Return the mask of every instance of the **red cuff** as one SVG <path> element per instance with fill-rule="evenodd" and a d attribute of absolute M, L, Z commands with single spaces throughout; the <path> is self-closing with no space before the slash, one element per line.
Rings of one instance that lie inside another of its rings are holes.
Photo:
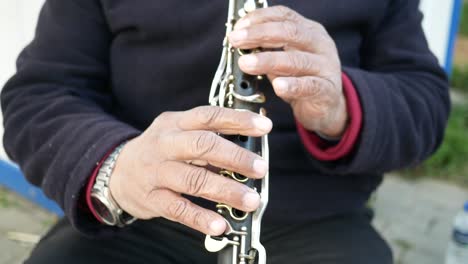
<path fill-rule="evenodd" d="M 85 195 L 86 199 L 87 207 L 92 214 L 99 222 L 103 223 L 101 219 L 96 212 L 96 210 L 93 205 L 91 199 L 91 192 L 97 177 L 100 168 L 105 161 L 112 153 L 115 149 L 114 147 L 112 150 L 107 153 L 104 157 L 98 164 L 92 173 L 86 187 L 86 191 Z"/>
<path fill-rule="evenodd" d="M 349 115 L 349 119 L 350 119 L 348 127 L 339 143 L 335 145 L 331 146 L 330 143 L 322 139 L 314 133 L 307 130 L 298 122 L 296 121 L 298 132 L 307 151 L 316 158 L 323 161 L 334 161 L 346 157 L 353 149 L 356 143 L 360 133 L 362 125 L 362 107 L 356 90 L 350 78 L 343 72 L 342 77 L 344 94 L 347 102 L 347 108 Z"/>

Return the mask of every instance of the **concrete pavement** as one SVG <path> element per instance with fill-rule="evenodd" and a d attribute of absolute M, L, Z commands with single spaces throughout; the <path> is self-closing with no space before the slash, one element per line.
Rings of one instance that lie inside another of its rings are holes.
<path fill-rule="evenodd" d="M 12 193 L 0 187 L 0 264 L 17 264 L 22 262 L 32 249 L 35 243 L 25 242 L 32 239 L 26 237 L 22 238 L 18 236 L 30 235 L 37 236 L 44 234 L 49 227 L 55 222 L 56 218 L 52 215 L 42 210 L 34 205 Z M 16 239 L 11 239 L 10 236 L 16 236 Z"/>
<path fill-rule="evenodd" d="M 455 215 L 462 208 L 464 201 L 468 200 L 468 190 L 442 182 L 432 180 L 412 181 L 403 180 L 399 178 L 390 176 L 386 178 L 385 182 L 378 191 L 375 204 L 376 212 L 375 226 L 379 229 L 392 246 L 397 264 L 440 264 L 444 263 L 445 250 L 450 238 L 452 223 Z"/>

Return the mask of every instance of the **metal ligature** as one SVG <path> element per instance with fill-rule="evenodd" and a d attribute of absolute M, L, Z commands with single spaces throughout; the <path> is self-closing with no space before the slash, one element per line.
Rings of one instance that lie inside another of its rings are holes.
<path fill-rule="evenodd" d="M 258 52 L 260 49 L 248 50 L 236 49 L 230 44 L 227 37 L 233 30 L 234 26 L 238 20 L 254 10 L 268 7 L 267 0 L 229 0 L 229 6 L 228 17 L 226 25 L 227 29 L 223 44 L 223 50 L 220 63 L 213 81 L 209 98 L 209 103 L 214 106 L 230 108 L 240 111 L 252 111 L 266 116 L 266 112 L 262 105 L 267 100 L 259 88 L 264 76 L 251 76 L 242 72 L 237 63 L 240 56 L 245 54 Z M 223 216 L 227 224 L 227 228 L 223 236 L 217 237 L 207 236 L 205 240 L 205 248 L 211 252 L 218 252 L 218 264 L 266 264 L 266 251 L 260 241 L 261 221 L 268 202 L 268 174 L 263 180 L 253 180 L 234 172 L 222 169 L 219 174 L 251 187 L 260 193 L 261 201 L 259 209 L 252 213 L 246 213 L 225 204 L 216 205 L 217 212 Z M 260 138 L 241 136 L 224 136 L 240 146 L 260 155 L 268 162 L 269 156 L 268 141 L 267 136 Z"/>

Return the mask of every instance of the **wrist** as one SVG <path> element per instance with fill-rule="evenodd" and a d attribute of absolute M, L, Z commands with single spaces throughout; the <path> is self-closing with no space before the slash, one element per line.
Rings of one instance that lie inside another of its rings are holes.
<path fill-rule="evenodd" d="M 347 103 L 344 94 L 341 94 L 338 105 L 336 110 L 331 111 L 331 116 L 325 120 L 324 124 L 321 129 L 314 130 L 316 133 L 325 138 L 332 138 L 334 139 L 341 138 L 347 129 L 349 122 L 349 114 L 347 110 Z"/>

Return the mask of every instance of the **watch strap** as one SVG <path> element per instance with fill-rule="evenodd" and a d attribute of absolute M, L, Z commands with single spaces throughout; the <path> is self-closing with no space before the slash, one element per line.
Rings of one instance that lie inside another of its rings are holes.
<path fill-rule="evenodd" d="M 132 223 L 137 219 L 123 210 L 115 200 L 112 195 L 110 191 L 109 186 L 110 178 L 112 174 L 115 167 L 116 162 L 123 148 L 127 142 L 124 142 L 116 148 L 113 151 L 100 165 L 96 175 L 95 180 L 91 189 L 91 193 L 98 193 L 103 194 L 100 196 L 105 198 L 110 206 L 109 210 L 114 216 L 116 220 L 115 226 L 123 227 Z M 100 217 L 99 213 L 94 212 L 93 214 L 103 223 L 110 225 Z M 91 206 L 92 210 L 96 210 L 91 202 Z"/>

